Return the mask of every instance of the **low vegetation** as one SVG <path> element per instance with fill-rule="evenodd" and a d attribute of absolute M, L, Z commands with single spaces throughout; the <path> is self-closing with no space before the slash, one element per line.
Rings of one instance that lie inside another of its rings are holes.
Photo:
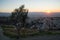
<path fill-rule="evenodd" d="M 20 31 L 20 37 L 25 37 L 32 36 L 36 36 L 41 35 L 39 36 L 46 35 L 55 35 L 59 34 L 60 36 L 60 32 L 55 32 L 49 31 L 45 32 L 41 31 L 43 32 L 39 31 L 41 32 L 37 31 L 39 30 L 33 29 L 22 28 Z M 17 38 L 18 35 L 16 30 L 14 26 L 13 25 L 7 26 L 9 25 L 4 25 L 3 27 L 2 25 L 3 33 L 3 34 L 11 38 Z"/>

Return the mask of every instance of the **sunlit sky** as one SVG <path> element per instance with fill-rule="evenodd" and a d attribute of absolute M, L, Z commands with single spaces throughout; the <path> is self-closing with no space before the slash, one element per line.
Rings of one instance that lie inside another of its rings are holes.
<path fill-rule="evenodd" d="M 60 12 L 60 0 L 0 0 L 0 12 L 11 12 L 16 8 L 17 8 L 23 4 L 25 5 L 25 8 L 29 9 L 29 12 L 43 12 L 47 11 L 56 12 Z"/>

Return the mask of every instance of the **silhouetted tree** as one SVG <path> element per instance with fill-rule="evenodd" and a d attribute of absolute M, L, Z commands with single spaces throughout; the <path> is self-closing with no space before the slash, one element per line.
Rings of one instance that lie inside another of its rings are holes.
<path fill-rule="evenodd" d="M 20 36 L 20 29 L 23 27 L 25 27 L 26 20 L 28 12 L 28 10 L 26 9 L 24 9 L 24 5 L 23 5 L 17 9 L 14 10 L 14 12 L 12 12 L 11 20 L 12 20 L 14 25 L 15 25 L 17 30 L 18 36 L 17 38 L 21 37 Z"/>

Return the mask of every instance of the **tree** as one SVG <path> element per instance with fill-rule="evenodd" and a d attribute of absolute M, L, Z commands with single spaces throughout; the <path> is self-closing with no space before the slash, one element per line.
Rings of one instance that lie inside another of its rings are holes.
<path fill-rule="evenodd" d="M 12 20 L 14 25 L 15 25 L 17 30 L 18 36 L 17 38 L 21 37 L 20 36 L 20 29 L 23 27 L 25 27 L 26 20 L 28 12 L 28 10 L 26 9 L 24 9 L 24 5 L 23 5 L 17 9 L 14 10 L 14 12 L 12 12 L 11 20 Z"/>

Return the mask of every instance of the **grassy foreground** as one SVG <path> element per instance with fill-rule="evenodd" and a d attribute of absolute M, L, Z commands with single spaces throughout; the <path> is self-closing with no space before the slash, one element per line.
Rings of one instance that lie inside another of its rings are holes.
<path fill-rule="evenodd" d="M 20 31 L 20 37 L 25 37 L 32 36 L 36 36 L 41 35 L 39 36 L 46 35 L 55 35 L 59 34 L 60 36 L 60 32 L 50 31 L 42 32 L 44 31 L 40 32 L 42 31 L 39 32 L 38 30 L 34 29 L 29 29 L 25 28 L 24 30 L 23 27 Z M 3 34 L 7 36 L 12 38 L 16 38 L 17 36 L 18 35 L 16 30 L 14 26 L 12 25 L 13 26 L 9 25 L 11 26 L 6 25 L 4 26 L 2 26 L 3 32 Z"/>

